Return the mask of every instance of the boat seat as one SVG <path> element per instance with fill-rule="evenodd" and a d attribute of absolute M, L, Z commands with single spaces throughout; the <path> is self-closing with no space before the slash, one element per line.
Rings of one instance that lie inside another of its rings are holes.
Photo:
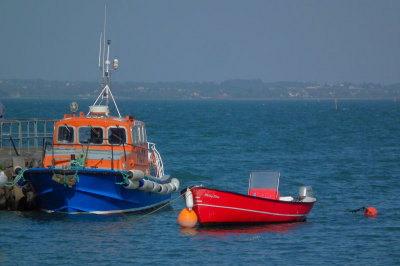
<path fill-rule="evenodd" d="M 291 196 L 282 196 L 284 197 L 279 197 L 279 200 L 284 201 L 289 201 L 287 202 L 294 201 L 294 198 Z"/>
<path fill-rule="evenodd" d="M 249 192 L 249 196 L 252 196 L 261 198 L 272 199 L 276 200 L 279 199 L 279 191 L 278 193 L 276 189 L 268 189 L 262 188 L 259 188 L 255 189 L 251 189 Z"/>

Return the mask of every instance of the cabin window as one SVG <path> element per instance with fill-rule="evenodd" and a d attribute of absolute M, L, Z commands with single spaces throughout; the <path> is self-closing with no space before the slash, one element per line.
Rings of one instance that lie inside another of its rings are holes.
<path fill-rule="evenodd" d="M 119 127 L 111 127 L 113 128 L 108 128 L 108 142 L 111 144 L 121 144 L 126 143 L 126 132 L 125 128 Z"/>
<path fill-rule="evenodd" d="M 138 133 L 136 127 L 131 127 L 132 142 L 134 146 L 135 145 L 139 143 L 139 139 L 137 138 L 139 138 Z"/>
<path fill-rule="evenodd" d="M 74 141 L 74 128 L 70 126 L 64 125 L 66 126 L 59 126 L 58 129 L 58 134 L 57 141 L 63 143 L 73 143 Z"/>
<path fill-rule="evenodd" d="M 138 140 L 138 143 L 142 143 L 141 133 L 140 126 L 136 128 Z"/>
<path fill-rule="evenodd" d="M 103 129 L 99 127 L 81 127 L 78 129 L 79 143 L 84 144 L 103 144 L 103 138 L 104 140 L 103 133 Z"/>
<path fill-rule="evenodd" d="M 142 138 L 142 142 L 145 143 L 147 142 L 147 139 L 145 126 L 141 126 L 142 135 L 141 133 Z"/>
<path fill-rule="evenodd" d="M 132 129 L 132 140 L 133 144 L 139 144 L 146 143 L 147 141 L 146 130 L 144 125 L 137 125 L 133 128 Z"/>

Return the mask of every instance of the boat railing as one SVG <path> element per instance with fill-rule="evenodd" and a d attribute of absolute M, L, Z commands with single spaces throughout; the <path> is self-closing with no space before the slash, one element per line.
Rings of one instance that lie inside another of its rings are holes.
<path fill-rule="evenodd" d="M 154 155 L 156 170 L 156 175 L 157 177 L 161 177 L 164 176 L 164 168 L 162 159 L 160 154 L 156 148 L 156 147 L 155 143 L 148 142 L 148 144 L 149 156 L 153 156 L 149 154 L 153 154 Z"/>
<path fill-rule="evenodd" d="M 6 119 L 0 120 L 0 149 L 9 148 L 11 154 L 14 150 L 17 155 L 20 155 L 22 150 L 25 149 L 29 152 L 33 150 L 37 151 L 41 148 L 43 141 L 48 138 L 52 138 L 54 133 L 55 123 L 59 120 L 55 119 L 35 119 Z"/>

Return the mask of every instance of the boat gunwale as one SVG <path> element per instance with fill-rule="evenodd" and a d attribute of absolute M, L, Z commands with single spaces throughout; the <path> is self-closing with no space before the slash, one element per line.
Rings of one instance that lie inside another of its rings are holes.
<path fill-rule="evenodd" d="M 31 168 L 24 171 L 24 177 L 26 173 L 26 175 L 35 174 L 55 174 L 72 175 L 79 174 L 88 175 L 111 176 L 120 176 L 122 179 L 124 176 L 124 172 L 129 172 L 125 170 L 123 170 L 123 171 L 103 169 L 85 169 L 81 168 L 73 169 L 46 168 Z M 148 180 L 154 181 L 161 184 L 168 183 L 172 178 L 171 176 L 166 174 L 166 175 L 162 176 L 165 177 L 161 179 L 151 176 L 145 176 L 145 179 L 150 179 Z"/>
<path fill-rule="evenodd" d="M 259 200 L 270 201 L 278 203 L 298 204 L 303 205 L 309 205 L 314 204 L 318 201 L 316 200 L 311 202 L 293 201 L 285 201 L 273 199 L 264 198 L 252 196 L 235 192 L 217 189 L 208 188 L 206 187 L 195 186 L 191 186 L 182 190 L 181 189 L 181 194 L 184 194 L 188 188 L 191 190 L 194 188 L 195 189 L 200 189 L 211 190 L 219 192 L 234 194 L 238 196 L 244 196 L 253 199 Z M 194 201 L 196 201 L 195 199 L 194 197 Z"/>

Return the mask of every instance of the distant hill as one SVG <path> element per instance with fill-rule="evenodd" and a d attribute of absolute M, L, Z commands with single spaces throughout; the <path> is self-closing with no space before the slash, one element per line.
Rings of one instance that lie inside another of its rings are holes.
<path fill-rule="evenodd" d="M 176 100 L 211 99 L 230 99 L 234 100 L 247 99 L 329 99 L 336 98 L 341 99 L 345 98 L 350 99 L 387 99 L 400 98 L 400 83 L 388 85 L 369 83 L 356 84 L 347 82 L 334 84 L 321 84 L 313 82 L 264 82 L 260 80 L 228 80 L 220 83 L 210 82 L 130 82 L 120 83 L 116 82 L 112 83 L 113 94 L 118 98 L 137 99 L 172 99 Z M 98 95 L 102 85 L 93 82 L 52 81 L 40 80 L 4 79 L 0 81 L 0 92 L 1 98 L 92 98 Z"/>

